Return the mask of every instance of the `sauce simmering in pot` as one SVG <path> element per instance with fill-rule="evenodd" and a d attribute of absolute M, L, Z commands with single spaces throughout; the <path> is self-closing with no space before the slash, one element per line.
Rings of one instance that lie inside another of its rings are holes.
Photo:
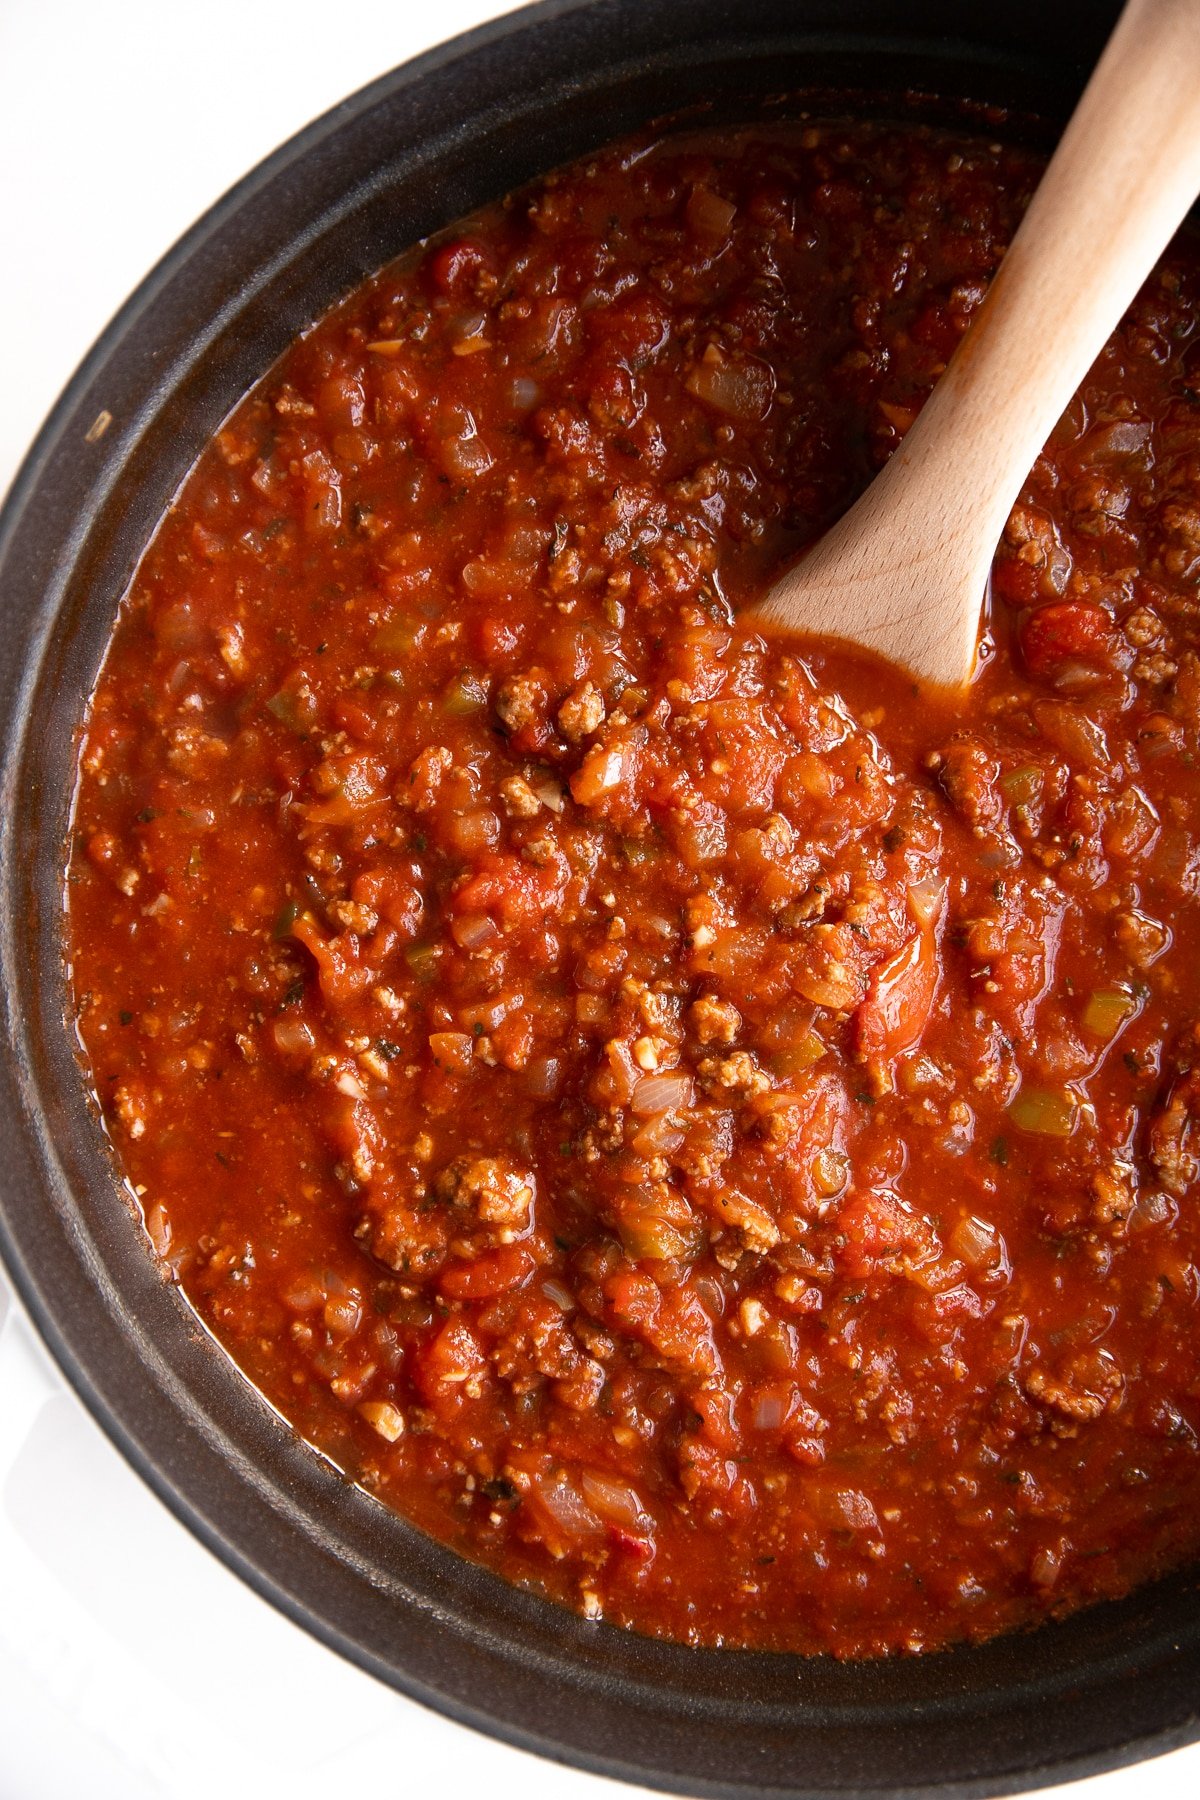
<path fill-rule="evenodd" d="M 293 346 L 208 447 L 145 556 L 120 615 L 82 744 L 68 908 L 77 1022 L 104 1117 L 158 1257 L 232 1356 L 294 1426 L 369 1490 L 457 1549 L 588 1614 L 677 1639 L 864 1655 L 978 1638 L 1126 1590 L 1200 1547 L 1200 331 L 1200 257 L 1182 243 L 1148 284 L 1040 458 L 999 550 L 983 672 L 958 711 L 836 644 L 765 641 L 737 609 L 842 509 L 900 442 L 983 295 L 1038 175 L 1031 156 L 924 127 L 811 123 L 624 144 L 557 174 L 383 272 Z"/>

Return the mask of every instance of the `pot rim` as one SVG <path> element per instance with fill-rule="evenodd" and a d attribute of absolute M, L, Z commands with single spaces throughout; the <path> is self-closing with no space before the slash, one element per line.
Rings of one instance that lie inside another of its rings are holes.
<path fill-rule="evenodd" d="M 124 1396 L 96 1373 L 97 1336 L 57 1313 L 53 1290 L 40 1275 L 0 1197 L 0 1251 L 22 1302 L 65 1376 L 110 1440 L 177 1519 L 263 1598 L 323 1643 L 378 1679 L 449 1717 L 513 1745 L 596 1773 L 681 1793 L 744 1796 L 747 1786 L 651 1768 L 618 1754 L 590 1752 L 469 1702 L 380 1656 L 282 1584 L 171 1475 L 147 1444 Z M 538 0 L 437 45 L 376 79 L 296 133 L 234 185 L 164 254 L 113 317 L 66 386 L 25 456 L 0 510 L 0 586 L 22 522 L 34 505 L 56 452 L 95 417 L 92 396 L 109 361 L 177 277 L 251 201 L 290 169 L 301 166 L 355 114 L 366 114 L 377 102 L 541 25 L 596 11 L 607 0 Z M 981 1796 L 1012 1792 L 1122 1766 L 1200 1737 L 1200 1715 L 1139 1733 L 1124 1743 L 1036 1761 L 974 1778 L 836 1786 L 847 1797 L 885 1794 L 903 1800 L 923 1795 Z M 0 863 L 20 854 L 12 829 L 14 779 L 37 663 L 37 633 L 0 667 L 0 708 L 4 712 L 5 758 L 0 783 Z M 2 999 L 10 1065 L 0 1078 L 0 1097 L 26 1137 L 39 1131 L 37 1084 L 23 1051 L 22 1020 L 9 1005 L 16 986 L 6 981 Z M 770 1785 L 752 1791 L 815 1795 L 832 1789 Z M 85 517 L 63 553 L 71 559 L 90 523 Z M 13 952 L 6 915 L 3 958 L 8 975 Z M 949 1674 L 955 1652 L 941 1652 L 938 1658 Z"/>

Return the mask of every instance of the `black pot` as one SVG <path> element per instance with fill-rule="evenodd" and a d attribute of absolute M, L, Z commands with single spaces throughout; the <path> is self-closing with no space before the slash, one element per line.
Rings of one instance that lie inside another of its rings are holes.
<path fill-rule="evenodd" d="M 154 526 L 207 437 L 301 327 L 420 234 L 661 112 L 710 101 L 712 117 L 755 116 L 791 88 L 853 88 L 871 111 L 902 111 L 905 89 L 1016 106 L 1018 121 L 996 129 L 1051 138 L 1073 103 L 1118 9 L 1107 0 L 856 0 L 546 0 L 397 70 L 311 126 L 234 189 L 165 259 L 114 321 L 67 390 L 26 462 L 0 519 L 0 709 L 5 739 L 0 847 L 0 994 L 8 1051 L 0 1073 L 0 1242 L 21 1293 L 64 1370 L 103 1427 L 176 1514 L 261 1593 L 331 1646 L 402 1691 L 512 1742 L 598 1771 L 692 1794 L 998 1794 L 1123 1763 L 1200 1737 L 1200 1619 L 1194 1570 L 1077 1617 L 978 1648 L 866 1664 L 678 1648 L 580 1621 L 446 1552 L 347 1483 L 270 1412 L 158 1274 L 75 1059 L 63 964 L 62 884 L 77 735 L 118 602 Z"/>

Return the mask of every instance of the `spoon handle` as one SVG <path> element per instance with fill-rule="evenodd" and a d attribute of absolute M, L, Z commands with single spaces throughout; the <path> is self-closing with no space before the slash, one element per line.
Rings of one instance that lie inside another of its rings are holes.
<path fill-rule="evenodd" d="M 1020 488 L 1055 424 L 1200 190 L 1200 0 L 1130 0 L 1005 257 L 973 326 L 930 400 L 931 423 L 942 431 L 951 408 L 958 412 L 953 453 L 956 465 L 964 455 L 971 468 L 960 476 L 964 493 L 990 498 L 988 557 Z"/>
<path fill-rule="evenodd" d="M 1129 0 L 974 321 L 903 443 L 849 515 L 772 591 L 763 616 L 785 625 L 855 637 L 937 681 L 962 682 L 970 672 L 990 562 L 1009 512 L 1054 425 L 1200 190 L 1200 0 Z"/>

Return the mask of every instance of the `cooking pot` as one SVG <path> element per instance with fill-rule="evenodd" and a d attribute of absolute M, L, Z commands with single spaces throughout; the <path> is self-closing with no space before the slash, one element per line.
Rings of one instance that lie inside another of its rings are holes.
<path fill-rule="evenodd" d="M 0 997 L 7 1050 L 0 1073 L 0 1246 L 36 1323 L 91 1412 L 165 1502 L 259 1592 L 365 1670 L 470 1725 L 596 1771 L 694 1795 L 998 1794 L 1123 1763 L 1200 1737 L 1200 1618 L 1194 1569 L 1068 1620 L 974 1648 L 859 1664 L 667 1645 L 575 1618 L 453 1555 L 392 1515 L 293 1435 L 210 1339 L 155 1264 L 77 1061 L 64 962 L 63 875 L 78 731 L 121 595 L 156 523 L 208 436 L 300 329 L 412 240 L 554 165 L 667 111 L 698 119 L 776 117 L 801 107 L 963 119 L 989 131 L 1048 144 L 1072 106 L 1118 9 L 1107 0 L 905 0 L 545 0 L 390 73 L 301 133 L 222 200 L 150 275 L 94 348 L 36 442 L 0 517 L 0 719 L 5 741 L 0 812 Z"/>

